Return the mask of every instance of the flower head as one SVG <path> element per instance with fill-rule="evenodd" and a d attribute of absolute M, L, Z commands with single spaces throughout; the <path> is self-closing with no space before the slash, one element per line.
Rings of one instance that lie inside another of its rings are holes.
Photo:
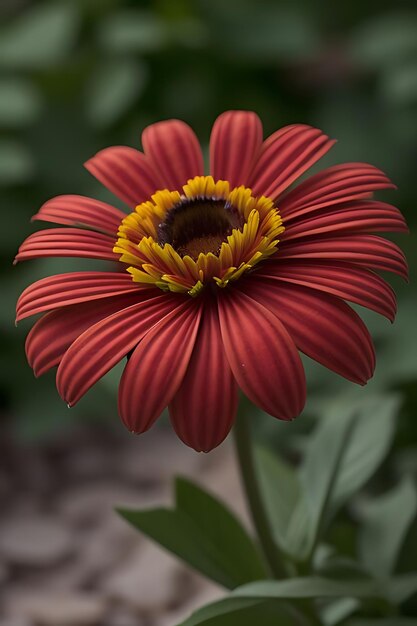
<path fill-rule="evenodd" d="M 143 152 L 120 146 L 103 149 L 85 164 L 88 170 L 131 208 L 129 214 L 97 200 L 75 195 L 60 196 L 46 202 L 33 218 L 64 226 L 40 231 L 29 236 L 20 248 L 16 260 L 54 256 L 72 256 L 113 261 L 112 271 L 73 272 L 41 279 L 22 292 L 17 305 L 17 320 L 42 312 L 26 339 L 26 353 L 37 376 L 57 365 L 57 389 L 68 405 L 74 405 L 96 382 L 124 357 L 129 356 L 119 385 L 119 413 L 127 428 L 137 434 L 147 430 L 167 406 L 178 437 L 197 450 L 211 450 L 225 438 L 235 418 L 239 387 L 251 401 L 278 419 L 291 420 L 302 411 L 305 400 L 305 378 L 299 350 L 352 382 L 363 384 L 373 375 L 375 360 L 373 342 L 362 320 L 346 302 L 359 304 L 394 320 L 396 303 L 392 288 L 374 270 L 390 271 L 407 278 L 407 264 L 399 247 L 374 232 L 408 230 L 398 208 L 372 198 L 373 191 L 394 186 L 380 170 L 365 163 L 350 163 L 330 167 L 292 187 L 293 183 L 329 150 L 334 142 L 317 129 L 298 124 L 284 127 L 263 141 L 261 121 L 253 112 L 232 111 L 222 114 L 214 124 L 210 142 L 210 175 L 205 176 L 201 149 L 193 130 L 183 122 L 174 119 L 149 126 L 142 135 Z"/>

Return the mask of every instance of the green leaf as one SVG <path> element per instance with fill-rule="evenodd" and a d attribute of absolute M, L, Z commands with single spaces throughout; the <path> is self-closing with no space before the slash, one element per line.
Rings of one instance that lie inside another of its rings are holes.
<path fill-rule="evenodd" d="M 348 421 L 335 418 L 326 420 L 317 430 L 309 443 L 301 472 L 301 478 L 304 486 L 305 500 L 300 498 L 290 522 L 287 535 L 287 540 L 291 553 L 303 560 L 308 558 L 320 537 L 324 519 L 332 494 L 346 449 L 353 425 L 353 419 Z"/>
<path fill-rule="evenodd" d="M 385 583 L 387 597 L 389 597 L 394 604 L 401 604 L 417 593 L 417 571 L 396 576 Z"/>
<path fill-rule="evenodd" d="M 8 186 L 27 182 L 32 177 L 34 170 L 34 164 L 31 156 L 23 144 L 10 140 L 2 140 L 0 143 L 0 185 Z"/>
<path fill-rule="evenodd" d="M 346 622 L 346 626 L 417 626 L 417 620 L 412 617 L 387 617 L 386 619 L 382 618 L 374 619 L 353 619 Z"/>
<path fill-rule="evenodd" d="M 399 13 L 385 14 L 361 24 L 352 37 L 351 46 L 351 53 L 355 61 L 362 66 L 378 69 L 392 65 L 400 67 L 402 62 L 408 57 L 416 55 L 417 49 L 416 35 L 417 25 L 417 19 L 414 13 L 410 14 L 397 12 Z"/>
<path fill-rule="evenodd" d="M 265 577 L 266 573 L 257 550 L 251 539 L 235 517 L 223 505 L 210 495 L 188 481 L 181 479 L 177 481 L 176 495 L 177 497 L 176 508 L 172 510 L 163 508 L 140 511 L 122 509 L 118 512 L 134 526 L 165 548 L 172 552 L 196 569 L 225 587 L 232 589 L 243 583 Z"/>
<path fill-rule="evenodd" d="M 321 610 L 321 618 L 324 626 L 335 626 L 357 611 L 360 606 L 360 602 L 354 598 L 344 598 L 330 603 Z"/>
<path fill-rule="evenodd" d="M 204 535 L 221 553 L 228 568 L 233 568 L 234 576 L 248 580 L 256 580 L 265 578 L 266 572 L 258 550 L 252 539 L 236 517 L 221 502 L 192 482 L 183 478 L 176 478 L 176 504 L 178 509 L 187 515 L 191 519 Z"/>
<path fill-rule="evenodd" d="M 306 456 L 300 472 L 304 489 L 305 497 L 299 499 L 290 522 L 286 539 L 287 548 L 293 556 L 301 560 L 307 559 L 317 543 L 324 528 L 342 505 L 361 487 L 366 483 L 379 466 L 389 450 L 395 431 L 395 422 L 400 404 L 399 396 L 386 394 L 360 399 L 354 396 L 343 397 L 343 403 L 338 399 L 337 403 L 330 406 L 308 445 Z"/>
<path fill-rule="evenodd" d="M 116 122 L 139 97 L 143 91 L 147 78 L 146 67 L 138 62 L 131 59 L 116 59 L 99 66 L 97 72 L 90 77 L 86 94 L 86 112 L 90 122 L 100 128 L 108 126 Z"/>
<path fill-rule="evenodd" d="M 154 13 L 143 11 L 128 10 L 113 14 L 107 18 L 100 24 L 98 34 L 101 45 L 112 52 L 121 53 L 131 52 L 140 53 L 148 53 L 158 51 L 166 45 L 167 41 L 167 34 L 164 23 Z"/>
<path fill-rule="evenodd" d="M 75 42 L 78 24 L 78 15 L 75 3 L 65 2 L 50 2 L 46 4 L 38 4 L 27 10 L 18 17 L 8 27 L 2 34 L 0 38 L 0 65 L 16 68 L 35 69 L 56 66 L 69 54 Z"/>
<path fill-rule="evenodd" d="M 275 602 L 252 599 L 229 597 L 201 608 L 195 612 L 187 619 L 177 626 L 237 626 L 252 626 L 256 624 L 264 626 L 294 626 L 294 619 L 285 610 L 282 606 Z"/>
<path fill-rule="evenodd" d="M 392 573 L 407 533 L 417 513 L 417 492 L 413 481 L 406 476 L 396 487 L 386 494 L 366 503 L 363 512 L 363 518 L 364 522 L 359 533 L 359 550 L 363 563 L 377 576 L 386 576 Z"/>
<path fill-rule="evenodd" d="M 386 71 L 382 79 L 382 91 L 385 98 L 388 102 L 399 105 L 417 102 L 417 58 L 406 63 L 402 63 L 391 70 Z"/>
<path fill-rule="evenodd" d="M 374 581 L 370 580 L 343 580 L 336 581 L 319 577 L 301 577 L 276 581 L 269 580 L 253 582 L 240 587 L 233 592 L 234 596 L 249 598 L 278 599 L 297 599 L 320 598 L 342 598 L 346 597 L 359 598 L 380 598 L 383 593 L 381 586 Z"/>
<path fill-rule="evenodd" d="M 341 464 L 340 470 L 334 486 L 331 501 L 332 515 L 351 498 L 370 478 L 378 468 L 387 454 L 395 433 L 396 420 L 402 399 L 396 394 L 382 394 L 364 399 L 350 399 L 342 417 L 349 422 L 357 414 L 358 418 L 352 431 Z"/>
<path fill-rule="evenodd" d="M 303 497 L 300 483 L 297 472 L 277 454 L 274 454 L 269 450 L 264 447 L 257 446 L 255 449 L 255 457 L 256 467 L 265 504 L 272 527 L 275 539 L 280 546 L 282 550 L 286 550 L 286 535 L 292 515 L 299 499 Z"/>
<path fill-rule="evenodd" d="M 344 556 L 336 555 L 331 555 L 322 561 L 315 569 L 318 574 L 327 578 L 336 579 L 370 579 L 371 577 L 370 573 L 365 568 L 365 567 L 353 559 Z"/>
<path fill-rule="evenodd" d="M 36 88 L 30 81 L 18 78 L 3 78 L 0 79 L 0 124 L 10 127 L 15 127 L 27 125 L 33 122 L 39 114 L 41 109 L 41 96 L 39 92 Z"/>

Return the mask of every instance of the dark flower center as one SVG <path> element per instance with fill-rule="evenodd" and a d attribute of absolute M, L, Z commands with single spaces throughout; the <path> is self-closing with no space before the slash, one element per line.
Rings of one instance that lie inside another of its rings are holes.
<path fill-rule="evenodd" d="M 233 229 L 238 229 L 243 226 L 244 220 L 235 207 L 223 199 L 200 198 L 190 199 L 186 198 L 170 209 L 164 221 L 158 226 L 158 243 L 162 246 L 170 243 L 181 256 L 190 255 L 193 259 L 197 259 L 200 253 L 204 254 L 211 252 L 215 254 L 219 252 L 222 243 L 227 240 L 227 236 L 231 234 Z"/>

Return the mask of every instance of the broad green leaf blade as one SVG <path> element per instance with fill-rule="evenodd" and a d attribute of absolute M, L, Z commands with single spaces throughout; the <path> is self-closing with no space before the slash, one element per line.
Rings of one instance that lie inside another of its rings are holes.
<path fill-rule="evenodd" d="M 354 418 L 348 421 L 335 418 L 328 418 L 316 431 L 309 444 L 301 471 L 301 479 L 303 483 L 306 503 L 301 498 L 294 512 L 288 529 L 287 540 L 291 553 L 302 559 L 306 559 L 320 538 L 323 522 L 329 502 L 331 501 L 332 493 L 354 423 Z"/>
<path fill-rule="evenodd" d="M 0 140 L 0 186 L 10 186 L 18 184 L 27 183 L 33 176 L 35 168 L 32 156 L 27 149 L 26 145 L 10 139 Z"/>
<path fill-rule="evenodd" d="M 35 121 L 41 111 L 42 105 L 42 98 L 40 92 L 33 83 L 29 80 L 14 77 L 12 78 L 0 78 L 0 124 L 4 126 L 16 128 L 29 125 Z"/>
<path fill-rule="evenodd" d="M 108 50 L 112 53 L 149 53 L 156 52 L 164 48 L 168 42 L 168 35 L 165 23 L 160 19 L 155 12 L 132 10 L 124 10 L 110 15 L 103 20 L 99 26 L 98 33 L 99 41 L 102 47 Z"/>
<path fill-rule="evenodd" d="M 269 450 L 264 447 L 258 446 L 255 449 L 255 460 L 262 493 L 265 504 L 272 527 L 275 539 L 283 551 L 287 550 L 286 539 L 286 535 L 291 518 L 298 501 L 303 496 L 300 483 L 297 472 L 277 454 L 274 454 Z"/>
<path fill-rule="evenodd" d="M 53 67 L 60 63 L 69 53 L 75 42 L 79 20 L 76 3 L 53 1 L 43 4 L 38 4 L 25 11 L 15 19 L 1 36 L 0 45 L 0 65 L 6 67 L 28 69 L 37 69 Z"/>
<path fill-rule="evenodd" d="M 233 592 L 233 596 L 249 598 L 280 599 L 334 598 L 342 598 L 346 597 L 359 598 L 382 598 L 383 590 L 377 582 L 370 580 L 340 580 L 336 581 L 319 577 L 300 577 L 298 578 L 288 579 L 277 581 L 270 580 L 253 582 L 240 587 Z"/>
<path fill-rule="evenodd" d="M 211 543 L 206 541 L 204 536 L 187 515 L 180 511 L 160 508 L 144 511 L 118 509 L 119 513 L 136 528 L 159 544 L 208 577 L 229 589 L 233 589 L 238 583 L 224 569 L 221 555 Z"/>
<path fill-rule="evenodd" d="M 100 128 L 109 126 L 117 121 L 140 96 L 146 83 L 147 77 L 146 66 L 134 60 L 126 58 L 113 60 L 99 66 L 97 70 L 90 78 L 86 95 L 86 112 L 91 123 Z"/>
<path fill-rule="evenodd" d="M 177 626 L 252 626 L 255 624 L 262 626 L 294 626 L 294 619 L 286 612 L 284 607 L 275 602 L 252 599 L 229 597 L 201 608 L 195 612 L 187 619 Z"/>
<path fill-rule="evenodd" d="M 360 601 L 354 598 L 344 598 L 331 603 L 330 603 L 321 610 L 321 619 L 324 626 L 335 626 L 357 611 L 360 606 Z"/>
<path fill-rule="evenodd" d="M 258 552 L 250 537 L 231 513 L 210 495 L 188 481 L 178 479 L 176 489 L 177 508 L 173 510 L 161 508 L 142 511 L 118 509 L 119 513 L 130 523 L 149 537 L 202 573 L 227 588 L 232 589 L 247 582 L 265 578 L 266 573 Z"/>
<path fill-rule="evenodd" d="M 346 626 L 417 626 L 417 619 L 410 617 L 387 617 L 386 619 L 382 618 L 374 619 L 353 619 L 346 622 Z"/>
<path fill-rule="evenodd" d="M 402 546 L 408 531 L 417 514 L 417 491 L 413 481 L 406 476 L 396 487 L 386 494 L 367 503 L 363 514 L 364 522 L 361 527 L 359 535 L 359 550 L 362 562 L 366 565 L 368 569 L 376 575 L 382 577 L 390 575 L 393 571 Z"/>
<path fill-rule="evenodd" d="M 395 432 L 395 424 L 401 402 L 399 396 L 392 394 L 384 394 L 359 400 L 355 399 L 347 400 L 348 408 L 342 413 L 342 417 L 349 422 L 356 413 L 358 418 L 350 436 L 347 448 L 343 456 L 339 473 L 333 491 L 331 502 L 331 509 L 332 515 L 351 498 L 353 494 L 365 484 L 378 468 L 388 452 Z"/>
<path fill-rule="evenodd" d="M 394 604 L 400 604 L 413 596 L 417 593 L 417 572 L 411 572 L 394 577 L 385 583 L 386 590 L 386 594 Z"/>
<path fill-rule="evenodd" d="M 228 571 L 237 584 L 243 584 L 242 580 L 246 582 L 267 578 L 267 574 L 262 558 L 254 542 L 240 522 L 221 502 L 192 482 L 183 478 L 176 478 L 176 503 L 178 511 L 186 514 L 204 536 L 206 543 L 211 544 L 223 564 L 224 570 Z"/>
<path fill-rule="evenodd" d="M 351 558 L 338 555 L 331 555 L 316 567 L 315 570 L 318 575 L 333 579 L 370 579 L 371 576 L 368 570 L 361 564 Z"/>

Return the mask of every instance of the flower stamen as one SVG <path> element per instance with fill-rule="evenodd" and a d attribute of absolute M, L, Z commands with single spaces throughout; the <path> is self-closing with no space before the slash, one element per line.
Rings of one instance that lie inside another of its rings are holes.
<path fill-rule="evenodd" d="M 127 269 L 135 282 L 153 284 L 162 289 L 186 293 L 195 297 L 209 282 L 220 287 L 225 287 L 230 280 L 235 280 L 262 260 L 276 252 L 280 234 L 284 231 L 281 217 L 272 200 L 263 196 L 255 198 L 249 188 L 237 187 L 231 191 L 227 181 L 216 181 L 210 176 L 199 176 L 190 180 L 183 188 L 183 194 L 166 190 L 155 192 L 151 200 L 137 206 L 134 212 L 124 218 L 119 229 L 119 238 L 113 250 L 120 255 L 120 260 L 129 265 Z"/>

